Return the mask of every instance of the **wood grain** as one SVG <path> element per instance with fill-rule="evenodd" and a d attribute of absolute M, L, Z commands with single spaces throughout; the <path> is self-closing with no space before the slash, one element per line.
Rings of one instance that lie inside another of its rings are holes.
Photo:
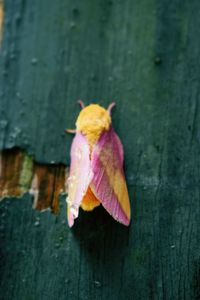
<path fill-rule="evenodd" d="M 200 2 L 196 0 L 157 1 L 153 0 L 132 1 L 88 0 L 83 1 L 73 0 L 42 1 L 6 0 L 4 4 L 4 22 L 0 61 L 0 149 L 9 149 L 16 147 L 26 150 L 29 155 L 34 155 L 36 162 L 48 164 L 52 162 L 69 165 L 69 154 L 72 137 L 64 133 L 65 128 L 73 128 L 80 108 L 75 101 L 81 99 L 88 104 L 92 102 L 99 103 L 106 107 L 114 100 L 117 104 L 113 112 L 113 126 L 124 144 L 126 177 L 132 205 L 132 222 L 129 230 L 118 224 L 100 207 L 92 213 L 82 213 L 71 231 L 66 225 L 65 199 L 61 200 L 60 215 L 54 216 L 47 212 L 42 214 L 31 209 L 31 197 L 26 195 L 19 199 L 9 199 L 1 201 L 1 299 L 71 299 L 135 299 L 178 299 L 200 299 L 200 234 L 199 230 L 200 210 L 200 101 L 199 97 L 200 83 L 200 37 Z"/>

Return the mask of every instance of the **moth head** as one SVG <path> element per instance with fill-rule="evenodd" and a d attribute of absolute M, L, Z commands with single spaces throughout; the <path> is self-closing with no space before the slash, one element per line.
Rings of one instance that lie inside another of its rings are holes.
<path fill-rule="evenodd" d="M 88 141 L 92 144 L 96 142 L 100 135 L 104 130 L 108 130 L 110 128 L 111 122 L 110 112 L 99 105 L 95 104 L 91 104 L 91 105 L 84 107 L 81 111 L 77 119 L 76 124 L 77 131 L 79 131 L 83 133 L 87 137 Z"/>

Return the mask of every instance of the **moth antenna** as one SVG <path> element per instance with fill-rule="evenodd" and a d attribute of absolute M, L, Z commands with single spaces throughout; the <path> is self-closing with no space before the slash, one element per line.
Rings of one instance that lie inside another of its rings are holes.
<path fill-rule="evenodd" d="M 85 105 L 83 101 L 82 100 L 78 100 L 78 102 L 82 109 L 86 106 Z"/>
<path fill-rule="evenodd" d="M 108 106 L 108 109 L 107 109 L 109 113 L 110 115 L 113 108 L 116 104 L 117 103 L 113 102 Z"/>
<path fill-rule="evenodd" d="M 66 128 L 65 133 L 70 133 L 75 134 L 76 133 L 76 129 L 67 129 Z"/>

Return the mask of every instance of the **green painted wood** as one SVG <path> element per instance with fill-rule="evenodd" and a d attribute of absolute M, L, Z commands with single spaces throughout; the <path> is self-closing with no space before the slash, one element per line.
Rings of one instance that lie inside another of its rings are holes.
<path fill-rule="evenodd" d="M 87 103 L 98 102 L 105 106 L 115 99 L 117 106 L 113 114 L 114 127 L 123 141 L 125 152 L 125 167 L 133 214 L 132 224 L 128 229 L 116 223 L 101 209 L 96 209 L 91 215 L 83 212 L 71 231 L 63 223 L 66 217 L 64 200 L 60 215 L 56 217 L 48 213 L 40 214 L 31 210 L 31 201 L 28 196 L 17 200 L 6 200 L 1 203 L 1 252 L 1 299 L 151 299 L 198 299 L 200 295 L 199 271 L 200 267 L 199 230 L 200 208 L 199 194 L 200 176 L 200 115 L 199 104 L 200 2 L 196 0 L 189 1 L 145 0 L 141 1 L 73 0 L 41 1 L 5 0 L 4 32 L 0 60 L 0 147 L 5 149 L 18 146 L 33 154 L 38 162 L 61 162 L 69 164 L 69 149 L 72 138 L 62 133 L 66 127 L 73 127 L 79 111 L 76 101 L 81 98 Z"/>

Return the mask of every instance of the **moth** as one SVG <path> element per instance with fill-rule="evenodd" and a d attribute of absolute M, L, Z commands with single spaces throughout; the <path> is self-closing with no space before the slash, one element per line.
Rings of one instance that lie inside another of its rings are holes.
<path fill-rule="evenodd" d="M 79 101 L 82 109 L 76 121 L 76 130 L 68 129 L 66 131 L 71 133 L 75 133 L 72 143 L 70 155 L 71 157 L 70 172 L 68 180 L 67 214 L 69 227 L 72 227 L 79 213 L 79 207 L 86 211 L 91 211 L 101 204 L 114 219 L 127 226 L 130 224 L 131 214 L 130 204 L 126 182 L 123 167 L 124 156 L 122 143 L 112 127 L 111 118 L 111 111 L 116 103 L 111 103 L 107 110 L 97 104 L 91 104 L 85 107 L 83 102 Z"/>

